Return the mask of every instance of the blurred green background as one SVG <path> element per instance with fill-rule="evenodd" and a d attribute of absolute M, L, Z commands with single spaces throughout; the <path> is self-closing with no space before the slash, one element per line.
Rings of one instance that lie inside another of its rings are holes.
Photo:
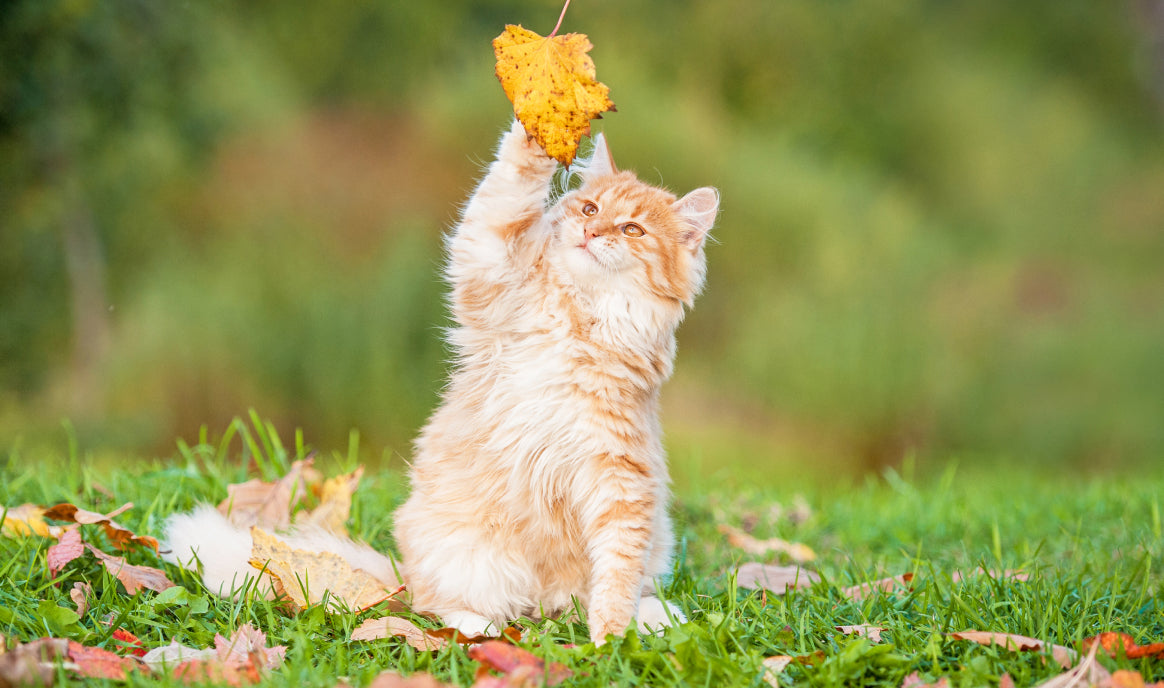
<path fill-rule="evenodd" d="M 942 0 L 576 0 L 562 30 L 588 33 L 599 73 L 619 108 L 600 122 L 620 165 L 677 191 L 715 184 L 724 198 L 707 290 L 681 331 L 678 373 L 665 391 L 665 427 L 680 481 L 726 469 L 778 479 L 794 471 L 829 476 L 881 468 L 904 460 L 1034 464 L 1051 470 L 1134 469 L 1164 460 L 1164 4 L 1160 0 L 961 2 Z M 204 423 L 215 433 L 250 407 L 321 448 L 342 448 L 355 427 L 369 456 L 404 459 L 445 378 L 440 236 L 457 215 L 511 110 L 494 75 L 490 41 L 510 22 L 547 34 L 558 18 L 560 0 L 318 3 L 280 1 L 10 0 L 0 10 L 0 442 L 28 446 L 61 441 L 60 419 L 68 417 L 82 446 L 94 451 L 169 454 L 175 437 L 193 438 Z"/>

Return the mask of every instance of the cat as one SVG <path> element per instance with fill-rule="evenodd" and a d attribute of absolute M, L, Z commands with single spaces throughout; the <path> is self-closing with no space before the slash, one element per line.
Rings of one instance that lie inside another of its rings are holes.
<path fill-rule="evenodd" d="M 660 386 L 672 373 L 676 328 L 702 288 L 706 269 L 704 245 L 718 212 L 719 193 L 707 186 L 679 198 L 616 168 L 603 135 L 596 135 L 593 153 L 581 172 L 581 186 L 550 202 L 556 164 L 516 121 L 501 139 L 496 156 L 446 243 L 454 325 L 447 335 L 456 360 L 441 403 L 416 441 L 409 499 L 395 512 L 395 536 L 414 606 L 439 614 L 449 624 L 472 636 L 523 615 L 561 612 L 576 598 L 587 608 L 591 640 L 601 643 L 610 634 L 621 635 L 636 617 L 644 629 L 683 619 L 678 610 L 641 591 L 654 591 L 653 578 L 669 572 L 674 538 L 668 514 L 669 481 L 658 410 Z"/>
<path fill-rule="evenodd" d="M 581 186 L 551 198 L 556 164 L 516 121 L 501 138 L 496 158 L 463 210 L 461 221 L 446 239 L 453 325 L 446 335 L 456 358 L 442 400 L 417 440 L 409 475 L 411 494 L 395 513 L 394 534 L 414 610 L 434 613 L 467 636 L 498 631 L 516 617 L 561 614 L 577 599 L 587 610 L 590 637 L 596 644 L 623 633 L 633 622 L 648 632 L 684 619 L 681 610 L 656 598 L 654 579 L 670 571 L 673 536 L 668 513 L 669 481 L 658 411 L 660 385 L 671 375 L 676 347 L 675 330 L 703 286 L 706 268 L 704 244 L 718 214 L 719 194 L 708 186 L 679 197 L 616 169 L 603 135 L 597 135 L 591 157 L 580 165 Z M 248 566 L 250 535 L 207 506 L 172 518 L 167 526 L 168 560 L 184 564 L 199 556 L 208 588 L 230 592 L 256 571 Z M 291 546 L 337 553 L 391 585 L 396 583 L 391 560 L 367 547 L 318 531 L 290 535 Z"/>

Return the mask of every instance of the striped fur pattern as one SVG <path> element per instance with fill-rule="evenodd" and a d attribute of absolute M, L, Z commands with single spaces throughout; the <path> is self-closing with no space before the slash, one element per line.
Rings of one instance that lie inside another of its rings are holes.
<path fill-rule="evenodd" d="M 592 640 L 602 643 L 608 634 L 622 634 L 635 618 L 641 626 L 667 624 L 678 612 L 641 591 L 653 591 L 652 578 L 669 571 L 673 537 L 667 512 L 669 481 L 658 416 L 659 387 L 672 374 L 676 327 L 702 287 L 705 273 L 704 242 L 719 209 L 716 190 L 702 187 L 680 198 L 616 169 L 600 134 L 580 187 L 551 202 L 551 180 L 557 165 L 515 124 L 501 139 L 496 158 L 463 211 L 462 220 L 448 238 L 448 275 L 455 326 L 447 333 L 456 361 L 443 398 L 416 443 L 409 500 L 395 513 L 395 536 L 415 608 L 436 613 L 466 633 L 477 633 L 524 615 L 554 614 L 570 608 L 574 596 L 586 607 Z"/>

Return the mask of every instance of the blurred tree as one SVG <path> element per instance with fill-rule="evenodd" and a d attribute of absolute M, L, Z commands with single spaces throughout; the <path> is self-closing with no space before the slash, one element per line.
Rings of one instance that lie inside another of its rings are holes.
<path fill-rule="evenodd" d="M 148 246 L 135 223 L 116 221 L 120 213 L 140 213 L 141 196 L 207 144 L 217 127 L 203 101 L 192 96 L 194 78 L 203 68 L 205 19 L 190 5 L 161 5 L 143 0 L 16 0 L 0 11 L 0 207 L 4 207 L 0 237 L 0 312 L 5 316 L 0 332 L 0 386 L 26 395 L 36 389 L 58 345 L 70 340 L 75 393 L 84 394 L 94 366 L 107 345 L 109 334 L 109 253 L 120 268 L 141 259 Z"/>

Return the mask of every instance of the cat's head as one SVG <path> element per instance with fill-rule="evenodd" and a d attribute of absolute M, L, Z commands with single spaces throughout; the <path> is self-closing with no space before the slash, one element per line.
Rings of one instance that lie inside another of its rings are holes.
<path fill-rule="evenodd" d="M 617 289 L 651 296 L 661 300 L 691 304 L 702 287 L 705 274 L 704 243 L 718 213 L 719 193 L 712 187 L 699 188 L 680 198 L 665 190 L 642 182 L 631 172 L 618 172 L 602 134 L 597 134 L 592 156 L 582 166 L 581 187 L 564 195 L 554 207 L 551 216 L 556 229 L 554 250 L 559 258 L 557 262 L 577 284 Z"/>

